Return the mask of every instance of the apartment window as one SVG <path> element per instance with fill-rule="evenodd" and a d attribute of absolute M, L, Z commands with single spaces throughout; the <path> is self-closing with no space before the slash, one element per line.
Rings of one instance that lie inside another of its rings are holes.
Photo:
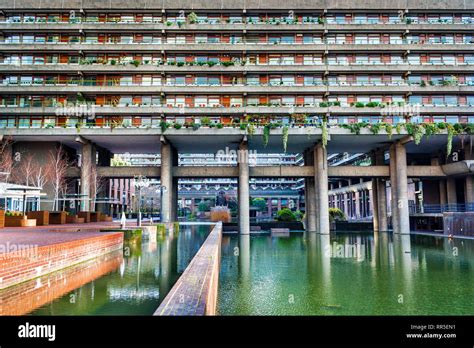
<path fill-rule="evenodd" d="M 242 106 L 243 102 L 243 101 L 242 97 L 240 97 L 232 96 L 230 102 L 232 107 L 233 106 L 238 106 L 238 107 Z"/>
<path fill-rule="evenodd" d="M 259 75 L 247 75 L 247 85 L 252 86 L 258 86 L 260 83 Z"/>
<path fill-rule="evenodd" d="M 282 104 L 287 106 L 291 106 L 295 105 L 295 97 L 293 96 L 283 96 L 282 99 Z"/>
<path fill-rule="evenodd" d="M 283 55 L 281 59 L 282 61 L 282 65 L 293 65 L 294 63 L 294 56 L 292 55 Z"/>
<path fill-rule="evenodd" d="M 293 86 L 295 83 L 295 77 L 292 75 L 283 75 L 282 80 L 282 84 L 286 86 Z"/>

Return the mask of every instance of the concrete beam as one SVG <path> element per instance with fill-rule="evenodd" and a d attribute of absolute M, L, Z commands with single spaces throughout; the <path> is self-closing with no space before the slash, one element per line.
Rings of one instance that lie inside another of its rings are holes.
<path fill-rule="evenodd" d="M 238 167 L 210 166 L 175 166 L 173 169 L 173 176 L 180 178 L 197 178 L 201 177 L 238 178 Z M 250 177 L 291 177 L 308 178 L 314 176 L 314 166 L 259 166 L 259 167 L 249 167 Z M 341 178 L 362 177 L 371 178 L 375 177 L 382 178 L 389 178 L 389 166 L 383 165 L 378 165 L 374 166 L 346 166 L 328 167 L 328 177 Z M 139 166 L 135 167 L 98 167 L 98 172 L 100 177 L 121 178 L 132 178 L 137 175 L 144 175 L 150 178 L 155 178 L 160 177 L 161 173 L 160 167 L 154 166 Z M 407 167 L 407 177 L 445 178 L 446 176 L 441 166 L 434 165 L 430 166 L 419 166 L 413 165 Z M 68 169 L 67 177 L 80 177 L 80 172 L 79 168 L 72 167 Z"/>

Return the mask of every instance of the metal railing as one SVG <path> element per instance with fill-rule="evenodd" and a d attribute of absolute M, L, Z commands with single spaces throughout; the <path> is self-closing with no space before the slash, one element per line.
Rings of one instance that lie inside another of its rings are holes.
<path fill-rule="evenodd" d="M 409 210 L 410 214 L 440 214 L 446 212 L 474 212 L 474 202 L 468 203 L 459 203 L 437 204 L 424 204 L 422 205 L 411 202 L 409 204 Z"/>

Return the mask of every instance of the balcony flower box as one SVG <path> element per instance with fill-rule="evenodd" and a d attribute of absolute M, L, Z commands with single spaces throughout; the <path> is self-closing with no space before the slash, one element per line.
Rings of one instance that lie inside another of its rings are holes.
<path fill-rule="evenodd" d="M 28 217 L 28 218 L 35 219 L 36 219 L 36 225 L 39 226 L 45 226 L 49 225 L 49 211 L 32 211 L 27 213 Z"/>
<path fill-rule="evenodd" d="M 0 210 L 0 228 L 3 228 L 5 225 L 5 212 L 4 210 Z"/>
<path fill-rule="evenodd" d="M 86 212 L 79 212 L 78 215 L 79 218 L 84 218 L 84 222 L 87 223 L 91 222 L 91 214 L 92 213 L 84 211 Z"/>
<path fill-rule="evenodd" d="M 67 212 L 63 211 L 59 211 L 61 212 L 50 212 L 49 219 L 49 223 L 52 224 L 66 224 L 66 222 Z"/>

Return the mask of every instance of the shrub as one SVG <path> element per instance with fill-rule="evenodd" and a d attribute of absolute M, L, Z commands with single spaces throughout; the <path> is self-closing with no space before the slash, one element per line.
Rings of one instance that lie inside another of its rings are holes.
<path fill-rule="evenodd" d="M 277 220 L 279 221 L 288 222 L 292 222 L 297 221 L 297 217 L 296 216 L 290 209 L 286 208 L 283 209 L 278 211 L 277 214 Z"/>
<path fill-rule="evenodd" d="M 331 222 L 338 221 L 345 221 L 346 219 L 346 217 L 343 211 L 338 208 L 329 208 L 329 217 Z"/>
<path fill-rule="evenodd" d="M 258 208 L 259 211 L 262 211 L 266 209 L 266 203 L 265 199 L 261 198 L 254 198 L 252 201 L 251 205 L 257 208 Z"/>

